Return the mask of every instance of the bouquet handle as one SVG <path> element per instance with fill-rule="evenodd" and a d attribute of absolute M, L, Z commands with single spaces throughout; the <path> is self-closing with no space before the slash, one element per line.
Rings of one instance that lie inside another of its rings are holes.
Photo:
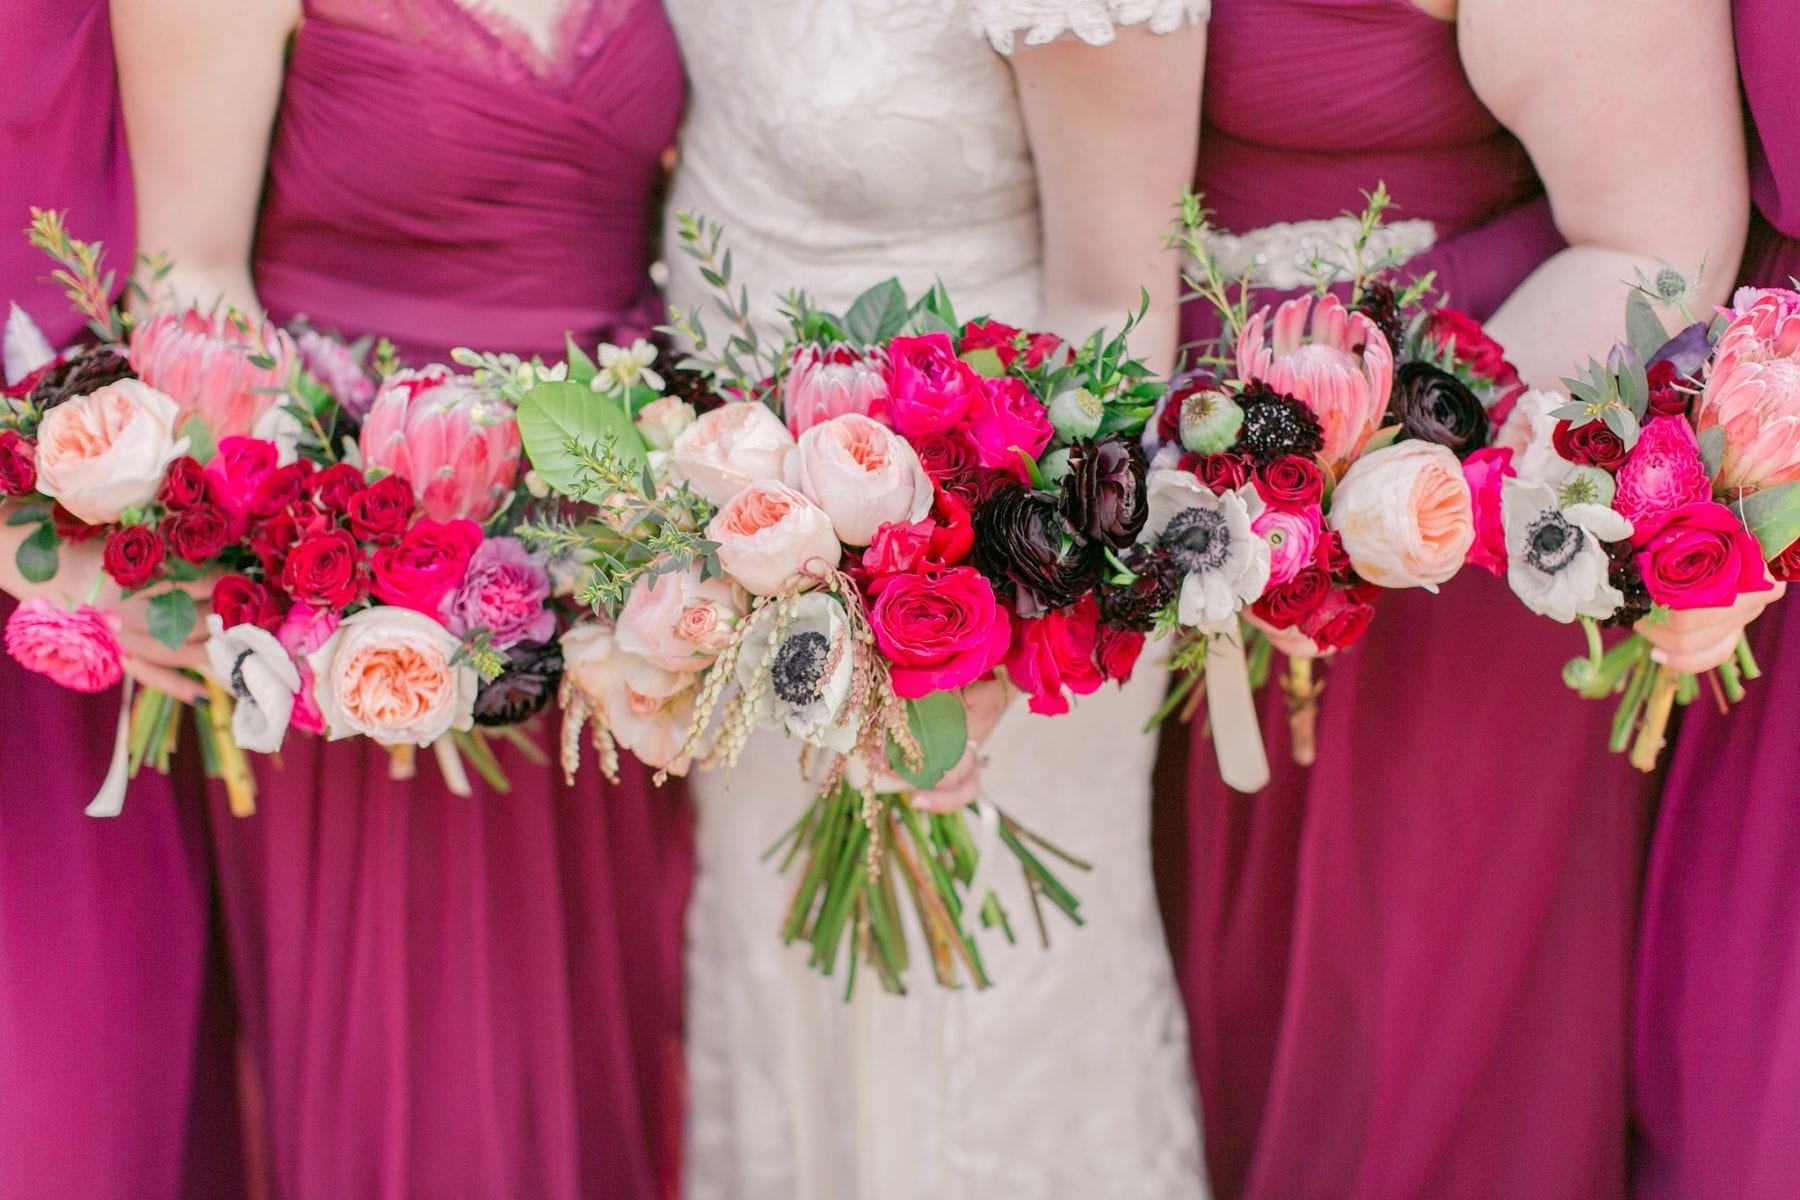
<path fill-rule="evenodd" d="M 127 675 L 121 688 L 121 709 L 107 774 L 96 794 L 84 810 L 86 815 L 92 817 L 116 817 L 121 815 L 130 773 L 130 740 L 133 691 L 133 680 Z"/>
<path fill-rule="evenodd" d="M 1205 671 L 1209 715 L 1215 751 L 1222 780 L 1236 791 L 1252 794 L 1269 785 L 1270 770 L 1251 691 L 1244 647 L 1240 636 L 1214 635 L 1207 639 Z"/>

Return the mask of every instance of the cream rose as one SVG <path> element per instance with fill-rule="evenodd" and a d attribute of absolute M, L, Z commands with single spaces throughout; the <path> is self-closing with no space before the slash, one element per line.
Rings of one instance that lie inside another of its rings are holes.
<path fill-rule="evenodd" d="M 91 525 L 115 522 L 126 509 L 147 503 L 156 497 L 169 462 L 185 450 L 187 440 L 174 437 L 178 406 L 169 396 L 135 379 L 122 379 L 51 409 L 40 425 L 37 452 L 38 490 L 58 500 L 68 511 Z"/>
<path fill-rule="evenodd" d="M 814 425 L 800 435 L 797 452 L 789 458 L 786 481 L 825 509 L 841 542 L 857 547 L 868 546 L 883 523 L 909 524 L 921 520 L 930 510 L 935 492 L 912 447 L 890 428 L 862 414 L 844 414 Z"/>
<path fill-rule="evenodd" d="M 663 573 L 635 586 L 617 620 L 618 647 L 668 671 L 691 672 L 706 669 L 730 638 L 731 632 L 743 612 L 738 590 L 725 578 L 702 580 L 700 567 L 694 566 L 685 571 Z"/>
<path fill-rule="evenodd" d="M 1471 493 L 1454 454 L 1443 446 L 1411 439 L 1367 454 L 1353 463 L 1334 493 L 1326 522 L 1340 534 L 1352 565 L 1363 578 L 1385 588 L 1422 587 L 1433 591 L 1458 572 L 1475 538 Z"/>
<path fill-rule="evenodd" d="M 436 621 L 410 609 L 379 606 L 350 615 L 308 659 L 315 678 L 315 694 L 328 736 L 333 740 L 361 735 L 383 744 L 427 746 L 451 730 L 469 730 L 479 680 L 472 665 L 453 663 L 461 642 Z"/>
<path fill-rule="evenodd" d="M 771 595 L 820 576 L 837 565 L 842 548 L 827 513 L 802 493 L 780 483 L 764 483 L 749 485 L 718 512 L 708 526 L 706 537 L 718 545 L 718 560 L 728 576 L 754 595 Z"/>
<path fill-rule="evenodd" d="M 676 759 L 692 730 L 697 693 L 695 673 L 665 670 L 621 648 L 617 630 L 609 624 L 592 622 L 574 626 L 561 639 L 566 676 L 592 708 L 620 748 L 633 753 L 646 766 L 681 776 L 691 767 L 691 758 Z"/>
<path fill-rule="evenodd" d="M 674 439 L 671 464 L 678 475 L 710 503 L 721 507 L 752 482 L 783 479 L 786 461 L 796 442 L 784 423 L 765 405 L 754 402 L 730 402 L 698 418 Z"/>
<path fill-rule="evenodd" d="M 677 438 L 696 421 L 695 409 L 689 403 L 677 396 L 663 396 L 645 406 L 636 417 L 636 426 L 648 446 L 654 451 L 667 451 L 672 449 Z"/>

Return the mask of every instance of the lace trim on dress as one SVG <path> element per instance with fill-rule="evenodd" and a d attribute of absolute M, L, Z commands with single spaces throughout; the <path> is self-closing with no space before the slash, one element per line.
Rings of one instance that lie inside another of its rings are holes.
<path fill-rule="evenodd" d="M 1232 280 L 1248 274 L 1256 286 L 1284 291 L 1348 280 L 1351 275 L 1345 249 L 1357 238 L 1359 227 L 1356 218 L 1343 217 L 1274 224 L 1239 235 L 1212 229 L 1203 236 L 1207 252 L 1225 277 Z M 1366 262 L 1399 266 L 1432 248 L 1437 234 L 1432 221 L 1406 220 L 1380 226 L 1371 234 L 1364 256 Z"/>
<path fill-rule="evenodd" d="M 1026 46 L 1046 44 L 1069 32 L 1090 45 L 1103 45 L 1114 40 L 1116 28 L 1144 24 L 1155 34 L 1170 33 L 1185 25 L 1202 23 L 1210 14 L 1211 0 L 974 0 L 974 23 L 1001 55 L 1014 52 L 1016 34 L 1024 29 Z"/>

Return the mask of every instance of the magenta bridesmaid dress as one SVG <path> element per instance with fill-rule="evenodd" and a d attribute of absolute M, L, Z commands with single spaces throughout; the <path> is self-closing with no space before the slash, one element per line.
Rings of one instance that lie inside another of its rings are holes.
<path fill-rule="evenodd" d="M 294 734 L 279 762 L 262 765 L 257 815 L 240 821 L 215 807 L 221 878 L 248 1033 L 265 1083 L 274 1195 L 280 1200 L 583 1200 L 674 1195 L 680 1131 L 680 919 L 691 869 L 686 809 L 678 791 L 654 791 L 641 771 L 611 788 L 590 765 L 576 787 L 506 751 L 513 792 L 451 796 L 428 753 L 411 783 L 390 780 L 387 753 L 367 743 L 329 743 Z M 458 344 L 561 356 L 565 328 L 582 344 L 646 331 L 651 293 L 646 266 L 660 155 L 673 140 L 684 98 L 680 59 L 660 5 L 651 0 L 577 0 L 552 55 L 453 0 L 311 0 L 292 49 L 271 156 L 254 266 L 260 296 L 277 319 L 304 316 L 347 335 L 387 334 L 410 360 L 445 359 Z"/>
<path fill-rule="evenodd" d="M 1273 687 L 1261 711 L 1275 775 L 1255 797 L 1226 790 L 1204 739 L 1193 739 L 1185 810 L 1164 814 L 1166 923 L 1187 1002 L 1214 1184 L 1224 1200 L 1607 1200 L 1624 1190 L 1626 1014 L 1645 789 L 1625 762 L 1604 751 L 1610 707 L 1581 701 L 1560 686 L 1560 666 L 1581 649 L 1578 632 L 1559 639 L 1486 573 L 1471 567 L 1434 597 L 1414 590 L 1384 595 L 1368 637 L 1326 665 L 1315 767 L 1292 765 L 1283 700 Z M 1525 151 L 1477 100 L 1459 62 L 1455 29 L 1400 0 L 1234 0 L 1213 10 L 1197 185 L 1222 226 L 1235 232 L 1360 209 L 1359 191 L 1384 180 L 1400 206 L 1392 218 L 1431 220 L 1438 240 L 1410 269 L 1435 271 L 1448 302 L 1484 318 L 1561 243 Z"/>
<path fill-rule="evenodd" d="M 1764 674 L 1728 716 L 1701 702 L 1687 709 L 1678 734 L 1655 828 L 1640 939 L 1635 1015 L 1634 1094 L 1640 1133 L 1633 1194 L 1647 1200 L 1789 1200 L 1800 1193 L 1800 869 L 1800 748 L 1795 717 L 1800 711 L 1800 604 L 1791 596 L 1767 612 L 1749 631 Z M 1783 287 L 1800 274 L 1800 76 L 1800 30 L 1789 0 L 1736 0 L 1734 14 L 1743 84 L 1759 146 L 1753 144 L 1752 179 L 1757 212 L 1741 283 Z"/>
<path fill-rule="evenodd" d="M 230 1198 L 243 1192 L 229 1001 L 212 944 L 211 871 L 203 796 L 190 753 L 178 755 L 173 779 L 147 772 L 131 786 L 121 817 L 97 820 L 82 813 L 106 773 L 118 711 L 118 692 L 89 697 L 63 690 L 0 653 L 0 1200 L 173 1200 L 194 1196 Z M 104 0 L 8 0 L 2 22 L 8 69 L 0 103 L 0 297 L 19 300 L 57 345 L 79 337 L 81 322 L 57 288 L 43 283 L 50 263 L 22 237 L 31 205 L 64 209 L 77 236 L 105 241 L 122 278 L 132 252 L 133 209 Z M 13 601 L 0 596 L 0 623 L 10 616 Z"/>

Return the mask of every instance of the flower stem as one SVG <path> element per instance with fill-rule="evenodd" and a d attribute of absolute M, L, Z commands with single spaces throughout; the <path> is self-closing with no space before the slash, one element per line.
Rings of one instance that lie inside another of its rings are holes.
<path fill-rule="evenodd" d="M 255 783 L 245 755 L 232 736 L 230 728 L 233 704 L 230 694 L 217 682 L 208 677 L 206 681 L 209 697 L 208 712 L 218 754 L 221 776 L 226 786 L 230 810 L 235 817 L 247 817 L 255 813 Z"/>
<path fill-rule="evenodd" d="M 1645 773 L 1654 771 L 1661 751 L 1666 743 L 1666 728 L 1680 684 L 1680 675 L 1666 666 L 1658 666 L 1655 671 L 1654 682 L 1647 704 L 1644 719 L 1630 757 L 1633 766 Z"/>
<path fill-rule="evenodd" d="M 1324 682 L 1321 678 L 1315 683 L 1312 656 L 1303 655 L 1291 657 L 1283 684 L 1288 703 L 1292 756 L 1296 765 L 1310 767 L 1316 760 L 1316 719 Z"/>
<path fill-rule="evenodd" d="M 1736 649 L 1736 656 L 1738 667 L 1744 679 L 1756 679 L 1761 677 L 1761 671 L 1747 637 L 1741 634 Z"/>

